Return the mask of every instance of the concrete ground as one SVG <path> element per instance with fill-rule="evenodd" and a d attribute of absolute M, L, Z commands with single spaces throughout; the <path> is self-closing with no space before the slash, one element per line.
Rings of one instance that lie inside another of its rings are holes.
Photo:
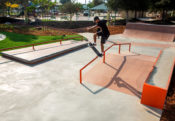
<path fill-rule="evenodd" d="M 102 87 L 85 82 L 84 82 L 82 86 L 79 82 L 79 70 L 96 56 L 92 49 L 87 47 L 60 57 L 55 58 L 37 65 L 31 66 L 26 65 L 16 62 L 0 57 L 0 99 L 0 121 L 109 121 L 159 121 L 161 116 L 162 111 L 157 109 L 153 108 L 140 104 L 140 100 L 138 97 L 111 90 L 112 89 L 106 89 L 99 91 Z M 132 52 L 156 57 L 159 53 L 162 48 L 156 47 L 148 47 L 132 46 Z M 109 52 L 117 52 L 117 47 L 113 47 Z M 128 46 L 122 47 L 122 51 L 127 51 Z M 83 71 L 83 73 L 86 72 L 93 67 L 94 63 L 88 69 Z M 116 38 L 111 35 L 111 40 Z M 108 43 L 106 47 L 110 45 L 112 43 Z M 101 47 L 97 46 L 98 50 Z"/>

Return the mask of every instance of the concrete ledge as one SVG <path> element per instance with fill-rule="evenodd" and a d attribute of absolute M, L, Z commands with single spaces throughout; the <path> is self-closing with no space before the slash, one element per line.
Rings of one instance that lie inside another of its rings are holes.
<path fill-rule="evenodd" d="M 43 61 L 50 59 L 54 57 L 62 55 L 67 53 L 84 47 L 88 45 L 88 42 L 83 41 L 81 42 L 72 41 L 69 41 L 65 42 L 61 45 L 58 44 L 60 43 L 55 43 L 44 45 L 36 46 L 35 48 L 37 49 L 33 50 L 32 51 L 32 47 L 25 48 L 14 50 L 2 52 L 2 56 L 10 59 L 18 61 L 23 63 L 30 64 L 35 64 L 40 62 Z"/>
<path fill-rule="evenodd" d="M 174 58 L 173 53 L 169 53 L 172 51 L 165 51 L 162 53 L 160 53 L 156 60 L 153 68 L 148 77 L 146 82 L 144 83 L 142 96 L 141 101 L 142 104 L 148 105 L 156 108 L 163 109 L 163 108 L 165 101 L 169 86 L 171 79 L 175 64 L 175 62 Z"/>

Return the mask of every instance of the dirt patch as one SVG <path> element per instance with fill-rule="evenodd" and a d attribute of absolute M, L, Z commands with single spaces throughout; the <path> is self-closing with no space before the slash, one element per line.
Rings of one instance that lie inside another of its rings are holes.
<path fill-rule="evenodd" d="M 22 27 L 17 26 L 17 27 L 12 28 L 14 29 L 6 29 L 6 31 L 11 32 L 13 32 L 22 34 L 33 35 L 46 36 L 53 35 L 51 36 L 62 35 L 70 35 L 75 34 L 77 33 L 72 31 L 61 29 L 59 29 L 47 27 L 30 27 L 24 26 L 26 27 Z"/>
<path fill-rule="evenodd" d="M 87 32 L 86 28 L 70 29 L 65 29 L 57 28 L 42 26 L 37 26 L 21 25 L 11 25 L 9 28 L 7 25 L 7 27 L 2 26 L 2 30 L 5 31 L 18 33 L 22 34 L 35 35 L 45 36 L 52 35 L 52 36 L 59 35 L 70 35 L 79 33 L 83 32 Z M 125 26 L 108 26 L 109 30 L 111 34 L 111 35 L 116 34 L 120 34 L 124 32 L 125 28 Z M 96 32 L 96 29 L 92 29 L 94 30 L 88 31 L 94 33 Z"/>
<path fill-rule="evenodd" d="M 111 35 L 118 34 L 122 34 L 124 31 L 126 27 L 124 26 L 120 26 L 122 25 L 118 26 L 108 26 L 108 28 L 110 32 Z M 85 28 L 80 28 L 82 29 L 76 29 L 77 32 L 87 32 Z M 89 32 L 94 33 L 96 32 L 96 29 L 92 29 L 94 30 L 90 30 Z"/>

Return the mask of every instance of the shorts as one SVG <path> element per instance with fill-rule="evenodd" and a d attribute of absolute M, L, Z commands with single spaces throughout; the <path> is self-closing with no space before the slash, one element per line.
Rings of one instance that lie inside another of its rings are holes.
<path fill-rule="evenodd" d="M 109 34 L 105 35 L 105 34 L 101 32 L 97 32 L 97 35 L 100 36 L 101 36 L 101 44 L 105 44 L 110 35 Z"/>

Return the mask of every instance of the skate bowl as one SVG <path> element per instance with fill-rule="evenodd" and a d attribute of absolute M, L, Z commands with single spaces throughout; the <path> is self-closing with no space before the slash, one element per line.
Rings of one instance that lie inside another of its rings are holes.
<path fill-rule="evenodd" d="M 175 39 L 175 26 L 171 25 L 157 25 L 141 23 L 128 23 L 126 26 L 126 28 L 123 34 L 124 36 L 128 37 L 144 39 L 150 40 L 154 40 L 168 42 L 173 42 Z"/>

